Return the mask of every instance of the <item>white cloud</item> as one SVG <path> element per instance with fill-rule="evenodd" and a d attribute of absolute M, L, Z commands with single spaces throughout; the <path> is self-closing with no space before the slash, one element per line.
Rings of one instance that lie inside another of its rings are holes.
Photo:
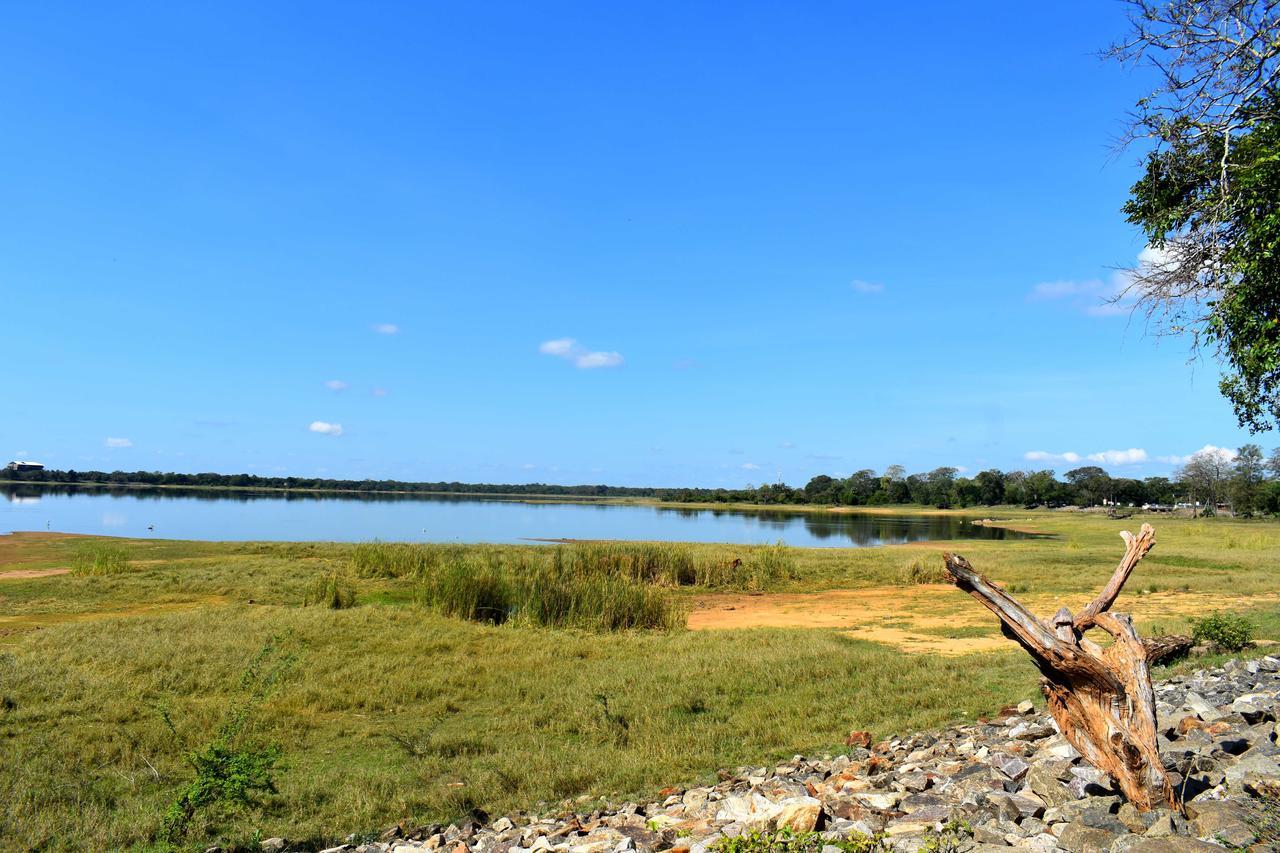
<path fill-rule="evenodd" d="M 560 338 L 546 341 L 539 345 L 539 353 L 561 358 L 571 361 L 580 369 L 590 369 L 616 367 L 623 363 L 623 356 L 615 351 L 590 351 L 571 338 Z"/>
<path fill-rule="evenodd" d="M 324 383 L 327 388 L 334 391 L 339 391 L 346 390 L 349 386 L 347 382 L 339 379 L 331 379 Z"/>
<path fill-rule="evenodd" d="M 970 470 L 967 466 L 960 465 L 955 467 L 955 469 L 958 473 L 962 474 L 966 473 Z"/>
<path fill-rule="evenodd" d="M 339 436 L 343 434 L 343 428 L 341 424 L 318 421 L 314 421 L 309 425 L 308 429 L 313 432 L 331 436 Z"/>
<path fill-rule="evenodd" d="M 104 443 L 106 447 L 120 449 L 134 447 L 132 442 L 129 438 L 109 437 L 106 438 Z"/>
<path fill-rule="evenodd" d="M 1130 314 L 1134 306 L 1134 299 L 1125 293 L 1134 280 L 1135 270 L 1124 269 L 1113 271 L 1107 279 L 1066 280 L 1038 283 L 1027 296 L 1028 301 L 1063 300 L 1090 316 L 1104 317 Z M 1136 266 L 1138 272 L 1148 271 L 1168 261 L 1167 252 L 1148 245 L 1138 254 Z"/>
<path fill-rule="evenodd" d="M 532 463 L 525 463 L 520 466 L 524 470 L 534 470 L 537 466 Z"/>
<path fill-rule="evenodd" d="M 377 397 L 384 397 L 388 395 L 388 389 L 378 387 L 371 390 L 372 396 Z"/>
<path fill-rule="evenodd" d="M 741 465 L 741 468 L 747 470 L 759 470 L 761 466 L 754 463 L 748 462 Z"/>
<path fill-rule="evenodd" d="M 1025 452 L 1024 457 L 1027 461 L 1046 462 L 1062 462 L 1075 463 L 1080 461 L 1082 457 L 1077 453 L 1071 451 L 1067 451 L 1062 453 L 1054 453 L 1038 450 Z"/>
<path fill-rule="evenodd" d="M 1092 461 L 1110 465 L 1131 465 L 1146 462 L 1149 458 L 1147 452 L 1140 448 L 1130 448 L 1126 450 L 1108 450 L 1089 454 L 1087 458 Z"/>
<path fill-rule="evenodd" d="M 862 280 L 855 280 L 850 283 L 850 286 L 855 292 L 863 294 L 874 294 L 884 292 L 885 288 L 884 284 L 870 282 Z"/>
<path fill-rule="evenodd" d="M 1156 457 L 1158 461 L 1176 465 L 1184 465 L 1194 456 L 1198 454 L 1208 454 L 1217 456 L 1222 461 L 1228 463 L 1233 462 L 1238 454 L 1234 449 L 1219 447 L 1211 444 L 1207 444 L 1198 450 L 1185 455 L 1169 455 Z"/>
<path fill-rule="evenodd" d="M 401 331 L 397 324 L 390 323 L 382 323 L 373 325 L 373 329 L 376 333 L 384 335 L 396 335 Z"/>
<path fill-rule="evenodd" d="M 615 351 L 598 351 L 582 354 L 575 359 L 575 365 L 579 368 L 587 369 L 620 366 L 623 361 L 621 354 Z"/>
<path fill-rule="evenodd" d="M 27 458 L 30 454 L 25 450 L 23 451 L 17 451 L 14 455 L 14 459 L 20 459 Z"/>
<path fill-rule="evenodd" d="M 784 441 L 779 444 L 779 447 L 783 449 L 793 449 L 797 446 L 794 442 L 787 440 L 789 441 Z"/>

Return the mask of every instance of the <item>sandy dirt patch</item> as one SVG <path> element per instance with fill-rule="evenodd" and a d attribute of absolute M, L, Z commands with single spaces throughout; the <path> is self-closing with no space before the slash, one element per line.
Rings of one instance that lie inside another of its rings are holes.
<path fill-rule="evenodd" d="M 71 573 L 71 569 L 67 568 L 50 568 L 52 569 L 30 570 L 16 570 L 0 572 L 0 581 L 39 578 L 63 575 Z"/>
<path fill-rule="evenodd" d="M 722 630 L 767 627 L 841 629 L 852 637 L 885 643 L 908 651 L 958 655 L 1013 648 L 1013 644 L 1001 636 L 996 618 L 966 595 L 948 585 L 920 585 L 909 587 L 892 586 L 837 590 L 820 593 L 763 594 L 718 594 L 699 597 L 687 623 L 691 630 Z M 1132 614 L 1139 622 L 1182 617 L 1239 606 L 1238 597 L 1197 593 L 1160 592 L 1142 596 L 1122 596 L 1116 610 Z M 1020 600 L 1043 618 L 1065 603 L 1075 611 L 1091 600 L 1087 596 L 1021 595 Z M 1280 601 L 1280 594 L 1250 598 L 1251 603 Z"/>

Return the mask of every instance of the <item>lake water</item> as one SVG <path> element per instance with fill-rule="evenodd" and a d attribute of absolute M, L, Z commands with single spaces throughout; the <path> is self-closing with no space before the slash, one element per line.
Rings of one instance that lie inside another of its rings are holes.
<path fill-rule="evenodd" d="M 114 536 L 201 540 L 499 542 L 510 543 L 538 539 L 598 539 L 721 542 L 743 544 L 782 542 L 799 547 L 865 547 L 925 540 L 1022 538 L 1026 534 L 970 524 L 969 519 L 943 516 L 690 509 L 586 502 L 548 503 L 450 496 L 354 495 L 337 494 L 159 489 L 100 489 L 23 485 L 0 485 L 0 532 L 45 530 Z"/>

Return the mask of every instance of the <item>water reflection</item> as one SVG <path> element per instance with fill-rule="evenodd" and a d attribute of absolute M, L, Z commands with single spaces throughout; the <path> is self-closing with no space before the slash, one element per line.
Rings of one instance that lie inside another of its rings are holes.
<path fill-rule="evenodd" d="M 32 484 L 0 484 L 0 530 L 41 530 L 186 539 L 302 541 L 306 540 L 361 541 L 375 539 L 406 541 L 516 542 L 542 538 L 694 541 L 750 544 L 779 541 L 807 547 L 865 547 L 927 540 L 1024 538 L 1027 534 L 971 524 L 971 518 L 951 515 L 891 515 L 850 512 L 789 512 L 773 509 L 749 510 L 613 504 L 596 501 L 538 502 L 479 496 L 390 493 L 334 493 L 174 488 L 84 487 Z"/>

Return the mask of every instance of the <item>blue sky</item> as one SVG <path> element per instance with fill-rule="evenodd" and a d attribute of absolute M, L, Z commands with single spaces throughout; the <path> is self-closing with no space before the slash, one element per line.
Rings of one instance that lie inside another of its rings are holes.
<path fill-rule="evenodd" d="M 1142 321 L 1104 310 L 1101 301 L 1145 244 L 1118 211 L 1137 172 L 1137 153 L 1113 150 L 1125 111 L 1150 83 L 1145 75 L 1099 61 L 1095 53 L 1125 30 L 1122 5 L 1087 3 L 523 4 L 28 4 L 8 9 L 0 45 L 0 291 L 5 309 L 6 390 L 0 403 L 0 452 L 62 468 L 149 469 L 470 481 L 732 486 L 871 467 L 1070 468 L 1094 454 L 1117 475 L 1166 474 L 1177 455 L 1248 441 L 1219 395 L 1213 362 L 1188 366 L 1184 343 L 1145 336 Z"/>

